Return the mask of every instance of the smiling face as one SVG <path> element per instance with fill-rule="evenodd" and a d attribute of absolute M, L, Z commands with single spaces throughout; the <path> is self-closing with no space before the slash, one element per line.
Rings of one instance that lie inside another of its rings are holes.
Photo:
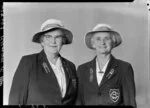
<path fill-rule="evenodd" d="M 49 52 L 54 54 L 58 54 L 62 46 L 63 42 L 63 37 L 62 39 L 63 35 L 63 32 L 60 30 L 56 29 L 56 30 L 45 33 L 41 38 L 41 45 L 43 46 L 44 50 L 48 51 Z"/>
<path fill-rule="evenodd" d="M 111 36 L 111 34 L 106 32 L 96 32 L 98 33 L 94 33 L 92 39 L 91 38 L 91 43 L 93 47 L 96 51 L 97 52 L 100 54 L 110 54 L 113 47 L 113 42 Z"/>

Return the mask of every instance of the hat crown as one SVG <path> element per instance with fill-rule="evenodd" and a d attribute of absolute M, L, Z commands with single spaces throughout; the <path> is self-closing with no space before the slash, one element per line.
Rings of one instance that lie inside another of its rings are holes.
<path fill-rule="evenodd" d="M 41 26 L 41 31 L 46 31 L 46 30 L 58 27 L 62 27 L 63 28 L 64 27 L 63 23 L 59 20 L 55 19 L 49 19 L 45 21 Z"/>
<path fill-rule="evenodd" d="M 106 24 L 98 24 L 91 30 L 94 31 L 112 31 L 113 30 L 112 27 Z"/>

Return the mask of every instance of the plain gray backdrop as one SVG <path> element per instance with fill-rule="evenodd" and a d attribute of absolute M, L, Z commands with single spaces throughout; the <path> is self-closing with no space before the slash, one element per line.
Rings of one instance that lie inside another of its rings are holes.
<path fill-rule="evenodd" d="M 8 98 L 13 77 L 15 71 L 22 56 L 34 53 L 41 51 L 41 46 L 31 41 L 34 34 L 40 30 L 40 25 L 46 20 L 50 18 L 59 19 L 64 23 L 65 27 L 71 30 L 74 36 L 73 44 L 63 46 L 61 51 L 61 55 L 65 57 L 71 61 L 75 63 L 76 67 L 81 64 L 86 62 L 94 58 L 95 54 L 93 50 L 88 49 L 84 43 L 84 38 L 85 34 L 93 28 L 96 24 L 101 23 L 105 23 L 110 25 L 116 30 L 120 33 L 123 38 L 123 43 L 118 47 L 114 49 L 112 53 L 115 57 L 123 60 L 128 62 L 132 64 L 134 70 L 136 89 L 136 99 L 138 108 L 147 108 L 150 101 L 150 95 L 149 58 L 149 48 L 148 25 L 148 10 L 146 6 L 146 2 L 142 0 L 134 0 L 137 2 L 129 3 L 76 3 L 42 3 L 4 3 L 3 10 L 4 8 L 4 83 L 3 104 L 6 105 L 8 104 Z"/>

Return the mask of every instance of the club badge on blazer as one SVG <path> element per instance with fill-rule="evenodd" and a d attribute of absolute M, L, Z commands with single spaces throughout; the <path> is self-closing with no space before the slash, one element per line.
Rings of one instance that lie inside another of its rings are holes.
<path fill-rule="evenodd" d="M 93 76 L 94 78 L 93 74 L 94 72 L 92 68 L 90 68 L 90 74 L 89 81 L 92 82 L 93 80 Z"/>
<path fill-rule="evenodd" d="M 44 61 L 43 64 L 42 64 L 44 69 L 47 74 L 50 73 L 50 70 L 48 66 Z"/>
<path fill-rule="evenodd" d="M 119 89 L 110 89 L 109 92 L 109 94 L 111 101 L 116 102 L 118 101 L 120 96 L 120 92 Z"/>
<path fill-rule="evenodd" d="M 109 70 L 111 71 L 105 76 L 109 79 L 110 79 L 110 78 L 113 74 L 114 73 L 114 69 Z"/>

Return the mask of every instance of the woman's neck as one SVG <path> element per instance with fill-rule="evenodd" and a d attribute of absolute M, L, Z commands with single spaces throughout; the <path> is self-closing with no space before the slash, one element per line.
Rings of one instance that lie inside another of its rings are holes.
<path fill-rule="evenodd" d="M 108 55 L 104 54 L 99 54 L 98 56 L 97 54 L 97 59 L 100 66 L 101 67 L 103 67 L 110 58 L 110 55 L 112 54 L 106 54 Z"/>
<path fill-rule="evenodd" d="M 57 58 L 58 60 L 59 54 L 57 53 L 52 53 L 48 51 L 44 50 L 48 60 L 49 60 L 54 64 L 56 64 Z"/>

